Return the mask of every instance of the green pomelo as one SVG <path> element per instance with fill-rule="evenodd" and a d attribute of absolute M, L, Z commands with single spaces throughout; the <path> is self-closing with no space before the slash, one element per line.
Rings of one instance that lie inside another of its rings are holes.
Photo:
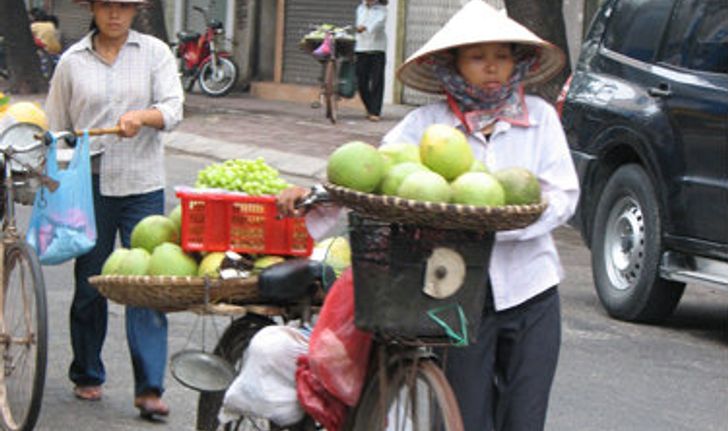
<path fill-rule="evenodd" d="M 157 246 L 165 242 L 177 243 L 179 239 L 178 228 L 172 220 L 162 215 L 150 215 L 141 220 L 133 229 L 131 235 L 131 248 L 141 247 L 152 253 Z"/>
<path fill-rule="evenodd" d="M 541 188 L 537 177 L 527 169 L 519 167 L 513 167 L 500 170 L 494 173 L 495 178 L 501 183 L 505 193 L 505 202 L 509 205 L 517 205 L 536 204 L 541 202 Z"/>
<path fill-rule="evenodd" d="M 408 175 L 414 172 L 428 170 L 425 166 L 419 163 L 407 162 L 393 165 L 385 175 L 380 185 L 379 190 L 383 195 L 395 196 L 401 184 Z"/>
<path fill-rule="evenodd" d="M 200 276 L 219 277 L 219 272 L 220 266 L 225 257 L 225 252 L 212 252 L 205 255 L 199 265 L 197 274 Z"/>
<path fill-rule="evenodd" d="M 385 172 L 385 161 L 380 152 L 373 146 L 360 141 L 353 141 L 343 145 L 335 150 L 328 159 L 327 168 L 327 179 L 332 183 L 355 190 L 368 193 L 374 191 L 380 182 Z"/>
<path fill-rule="evenodd" d="M 128 254 L 130 250 L 125 248 L 118 248 L 111 253 L 104 263 L 102 268 L 101 275 L 117 275 L 119 266 L 124 257 Z"/>
<path fill-rule="evenodd" d="M 484 163 L 479 160 L 475 159 L 474 159 L 472 164 L 469 170 L 471 172 L 481 172 L 490 173 Z"/>
<path fill-rule="evenodd" d="M 445 203 L 449 202 L 451 195 L 451 188 L 447 181 L 440 175 L 434 172 L 427 170 L 414 172 L 407 176 L 401 184 L 397 192 L 397 196 L 420 201 L 441 202 Z"/>
<path fill-rule="evenodd" d="M 168 216 L 169 219 L 174 222 L 177 227 L 178 231 L 181 227 L 181 220 L 182 212 L 181 214 L 182 209 L 180 204 L 178 204 L 170 213 Z"/>
<path fill-rule="evenodd" d="M 168 242 L 164 242 L 155 248 L 149 260 L 149 266 L 148 271 L 149 275 L 162 276 L 195 276 L 198 272 L 197 263 L 194 258 L 186 254 L 179 245 Z"/>
<path fill-rule="evenodd" d="M 447 181 L 451 181 L 470 169 L 473 163 L 474 158 L 472 150 L 464 134 L 458 130 L 450 126 L 442 124 L 433 124 L 426 129 L 422 136 L 420 143 L 420 157 L 423 164 L 433 171 L 443 176 Z"/>
<path fill-rule="evenodd" d="M 451 183 L 452 193 L 452 202 L 462 204 L 482 206 L 502 206 L 505 202 L 505 196 L 504 191 L 497 179 L 493 176 L 484 172 L 466 172 Z"/>
<path fill-rule="evenodd" d="M 312 256 L 317 256 L 321 259 L 316 259 L 324 262 L 332 267 L 338 276 L 343 270 L 351 265 L 351 250 L 350 245 L 346 237 L 340 236 L 328 238 L 316 244 L 315 244 Z"/>
<path fill-rule="evenodd" d="M 255 260 L 253 270 L 256 271 L 260 271 L 268 267 L 282 262 L 286 260 L 283 256 L 270 255 L 266 255 L 261 257 L 260 257 Z"/>
<path fill-rule="evenodd" d="M 131 248 L 120 261 L 116 272 L 120 275 L 147 275 L 150 261 L 150 255 L 144 248 Z"/>
<path fill-rule="evenodd" d="M 391 166 L 406 162 L 411 162 L 420 163 L 419 147 L 417 145 L 410 143 L 388 143 L 379 147 L 378 150 L 384 157 L 386 166 L 391 168 Z"/>

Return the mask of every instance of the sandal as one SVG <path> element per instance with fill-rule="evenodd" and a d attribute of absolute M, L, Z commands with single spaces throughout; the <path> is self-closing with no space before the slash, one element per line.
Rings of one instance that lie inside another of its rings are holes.
<path fill-rule="evenodd" d="M 169 407 L 162 401 L 161 397 L 154 395 L 143 395 L 135 398 L 134 406 L 139 409 L 141 417 L 148 420 L 154 420 L 156 416 L 169 416 Z"/>
<path fill-rule="evenodd" d="M 102 386 L 76 386 L 73 391 L 76 398 L 86 401 L 99 401 L 102 397 Z"/>

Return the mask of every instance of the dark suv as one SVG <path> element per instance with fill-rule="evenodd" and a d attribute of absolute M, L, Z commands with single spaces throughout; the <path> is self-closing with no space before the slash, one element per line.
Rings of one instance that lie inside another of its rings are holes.
<path fill-rule="evenodd" d="M 601 302 L 611 316 L 636 321 L 658 321 L 668 316 L 680 300 L 686 283 L 697 281 L 728 290 L 728 0 L 605 0 L 592 22 L 573 75 L 562 93 L 562 119 L 582 187 L 581 201 L 573 221 L 591 250 L 594 282 Z"/>

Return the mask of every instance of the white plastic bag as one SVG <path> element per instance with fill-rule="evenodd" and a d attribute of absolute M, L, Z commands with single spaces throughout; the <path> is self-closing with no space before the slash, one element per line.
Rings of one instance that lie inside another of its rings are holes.
<path fill-rule="evenodd" d="M 225 393 L 223 405 L 218 418 L 221 424 L 237 419 L 241 415 L 265 418 L 280 426 L 291 425 L 303 420 L 304 412 L 298 401 L 295 382 L 296 359 L 308 351 L 308 336 L 297 328 L 285 326 L 269 326 L 260 330 L 252 339 L 244 354 L 240 373 Z"/>

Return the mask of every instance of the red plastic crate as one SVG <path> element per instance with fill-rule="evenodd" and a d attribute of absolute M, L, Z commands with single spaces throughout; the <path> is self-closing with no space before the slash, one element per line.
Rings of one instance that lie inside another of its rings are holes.
<path fill-rule="evenodd" d="M 182 216 L 181 221 L 181 247 L 187 251 L 224 251 L 231 250 L 242 253 L 299 256 L 309 256 L 313 248 L 313 241 L 308 232 L 303 218 L 277 218 L 276 199 L 272 196 L 247 196 L 242 194 L 188 189 L 180 189 L 175 192 L 181 201 Z"/>

